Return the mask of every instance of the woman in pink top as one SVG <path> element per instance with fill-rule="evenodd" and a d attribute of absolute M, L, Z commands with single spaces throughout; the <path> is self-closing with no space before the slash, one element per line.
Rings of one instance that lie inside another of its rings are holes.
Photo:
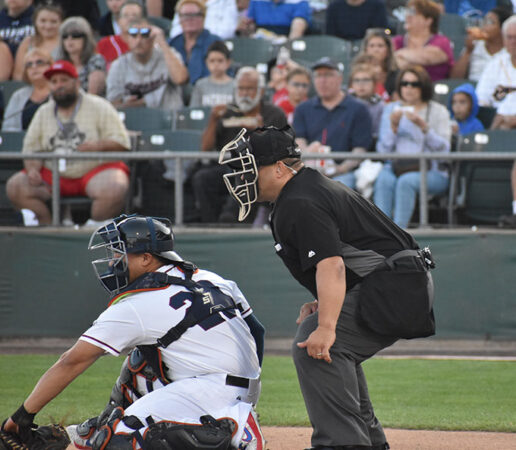
<path fill-rule="evenodd" d="M 406 34 L 395 36 L 393 40 L 396 61 L 400 69 L 416 64 L 424 66 L 433 81 L 447 78 L 454 63 L 452 47 L 448 38 L 438 33 L 438 25 L 440 10 L 436 3 L 430 0 L 410 0 L 407 4 L 405 23 Z"/>

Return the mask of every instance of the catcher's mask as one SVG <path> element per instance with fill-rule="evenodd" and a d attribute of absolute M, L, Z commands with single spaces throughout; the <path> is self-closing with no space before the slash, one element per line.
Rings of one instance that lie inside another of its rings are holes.
<path fill-rule="evenodd" d="M 251 211 L 251 207 L 258 197 L 258 167 L 270 165 L 285 158 L 301 158 L 301 152 L 295 141 L 295 136 L 291 127 L 288 125 L 282 128 L 272 126 L 259 128 L 249 132 L 243 128 L 234 139 L 224 146 L 219 155 L 219 164 L 228 166 L 233 171 L 222 176 L 229 192 L 240 206 L 238 220 L 243 221 Z"/>
<path fill-rule="evenodd" d="M 88 248 L 92 250 L 105 250 L 105 256 L 91 262 L 97 277 L 105 289 L 114 296 L 129 285 L 128 253 L 149 253 L 166 259 L 172 262 L 180 262 L 184 260 L 173 250 L 174 240 L 170 219 L 132 215 L 121 215 L 108 224 L 97 229 L 91 236 Z"/>

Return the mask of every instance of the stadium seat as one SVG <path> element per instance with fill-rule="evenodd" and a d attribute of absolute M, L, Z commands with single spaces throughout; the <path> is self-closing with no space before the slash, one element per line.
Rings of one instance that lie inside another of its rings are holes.
<path fill-rule="evenodd" d="M 489 129 L 495 116 L 497 111 L 495 107 L 480 106 L 479 109 L 479 113 L 478 111 L 477 117 L 482 123 L 483 124 L 485 129 Z"/>
<path fill-rule="evenodd" d="M 150 16 L 146 19 L 153 25 L 156 25 L 164 31 L 165 37 L 167 39 L 169 35 L 172 24 L 171 20 L 165 17 L 160 17 Z"/>
<path fill-rule="evenodd" d="M 476 87 L 476 82 L 466 79 L 460 79 L 445 79 L 434 82 L 434 91 L 433 100 L 438 102 L 447 107 L 448 107 L 448 99 L 453 90 L 457 87 L 463 84 L 468 83 Z"/>
<path fill-rule="evenodd" d="M 462 161 L 456 165 L 456 171 L 454 175 L 457 180 L 454 184 L 454 192 L 451 192 L 450 208 L 462 208 L 469 223 L 496 223 L 501 215 L 512 213 L 511 206 L 512 202 L 511 181 L 510 176 L 513 160 L 507 161 Z M 512 152 L 516 160 L 514 144 L 516 137 L 516 130 L 488 130 L 484 132 L 470 134 L 462 137 L 457 150 L 463 152 Z"/>
<path fill-rule="evenodd" d="M 14 80 L 8 80 L 0 83 L 0 87 L 2 90 L 3 95 L 4 99 L 4 108 L 6 107 L 8 103 L 10 98 L 15 91 L 22 87 L 28 86 L 28 84 L 22 81 Z"/>
<path fill-rule="evenodd" d="M 260 73 L 267 73 L 267 63 L 276 56 L 273 44 L 265 39 L 256 39 L 244 37 L 237 37 L 224 41 L 231 53 L 231 59 L 236 63 L 243 66 L 255 66 Z"/>
<path fill-rule="evenodd" d="M 454 57 L 456 60 L 459 56 L 464 46 L 464 41 L 466 34 L 466 22 L 464 18 L 457 14 L 445 13 L 440 16 L 439 21 L 439 32 L 445 35 L 451 42 L 453 47 Z"/>
<path fill-rule="evenodd" d="M 209 117 L 211 112 L 211 107 L 188 107 L 175 111 L 174 116 L 174 130 L 204 130 L 208 122 Z"/>
<path fill-rule="evenodd" d="M 21 159 L 2 159 L 0 162 L 0 225 L 12 225 L 19 224 L 19 214 L 15 211 L 7 197 L 6 190 L 5 188 L 7 180 L 15 173 L 23 168 L 23 163 Z M 0 152 L 21 152 L 24 138 L 26 132 L 0 132 Z"/>
<path fill-rule="evenodd" d="M 128 130 L 140 131 L 157 130 L 172 130 L 173 113 L 169 110 L 163 110 L 155 108 L 139 107 L 137 108 L 123 108 L 118 110 L 119 116 Z"/>

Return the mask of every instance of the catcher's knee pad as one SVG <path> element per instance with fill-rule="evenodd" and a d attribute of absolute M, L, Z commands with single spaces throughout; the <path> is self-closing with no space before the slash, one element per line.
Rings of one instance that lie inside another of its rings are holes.
<path fill-rule="evenodd" d="M 115 434 L 115 430 L 118 423 L 120 422 L 124 415 L 124 410 L 120 407 L 118 407 L 113 410 L 108 419 L 106 425 L 102 426 L 95 436 L 92 441 L 92 450 L 133 450 L 134 437 L 132 435 L 124 434 Z"/>
<path fill-rule="evenodd" d="M 202 416 L 200 425 L 171 422 L 162 422 L 151 424 L 144 435 L 145 448 L 153 450 L 195 450 L 199 449 L 208 450 L 230 450 L 232 435 L 235 427 L 234 423 L 228 419 L 215 420 L 212 416 Z"/>

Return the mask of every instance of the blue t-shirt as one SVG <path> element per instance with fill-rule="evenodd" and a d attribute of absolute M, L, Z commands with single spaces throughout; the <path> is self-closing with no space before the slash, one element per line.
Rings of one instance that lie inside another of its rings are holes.
<path fill-rule="evenodd" d="M 17 49 L 22 40 L 27 36 L 34 34 L 34 28 L 32 24 L 32 16 L 35 9 L 31 6 L 16 18 L 10 17 L 6 8 L 0 11 L 0 38 L 8 45 L 14 58 Z"/>
<path fill-rule="evenodd" d="M 190 58 L 187 57 L 185 46 L 185 42 L 183 33 L 169 40 L 169 45 L 179 52 L 182 56 L 189 73 L 189 82 L 193 85 L 200 78 L 211 75 L 205 63 L 205 58 L 208 47 L 214 42 L 222 39 L 218 36 L 211 33 L 206 29 L 204 29 L 197 39 L 195 44 L 191 51 Z"/>
<path fill-rule="evenodd" d="M 344 99 L 332 110 L 326 109 L 322 104 L 319 97 L 313 97 L 299 105 L 295 110 L 294 115 L 293 127 L 297 137 L 306 139 L 308 143 L 318 141 L 325 145 L 329 145 L 334 152 L 347 152 L 357 147 L 369 149 L 372 143 L 372 127 L 371 118 L 365 105 L 347 94 Z"/>
<path fill-rule="evenodd" d="M 309 3 L 305 0 L 281 0 L 277 2 L 270 0 L 251 0 L 247 14 L 253 20 L 257 27 L 264 28 L 281 35 L 288 35 L 292 20 L 297 17 L 305 19 L 309 26 L 311 21 L 311 15 Z"/>
<path fill-rule="evenodd" d="M 382 0 L 367 0 L 359 6 L 351 6 L 344 0 L 335 0 L 329 4 L 326 13 L 326 34 L 335 36 L 349 40 L 355 40 L 363 38 L 368 28 L 387 28 L 388 24 L 386 7 Z"/>

